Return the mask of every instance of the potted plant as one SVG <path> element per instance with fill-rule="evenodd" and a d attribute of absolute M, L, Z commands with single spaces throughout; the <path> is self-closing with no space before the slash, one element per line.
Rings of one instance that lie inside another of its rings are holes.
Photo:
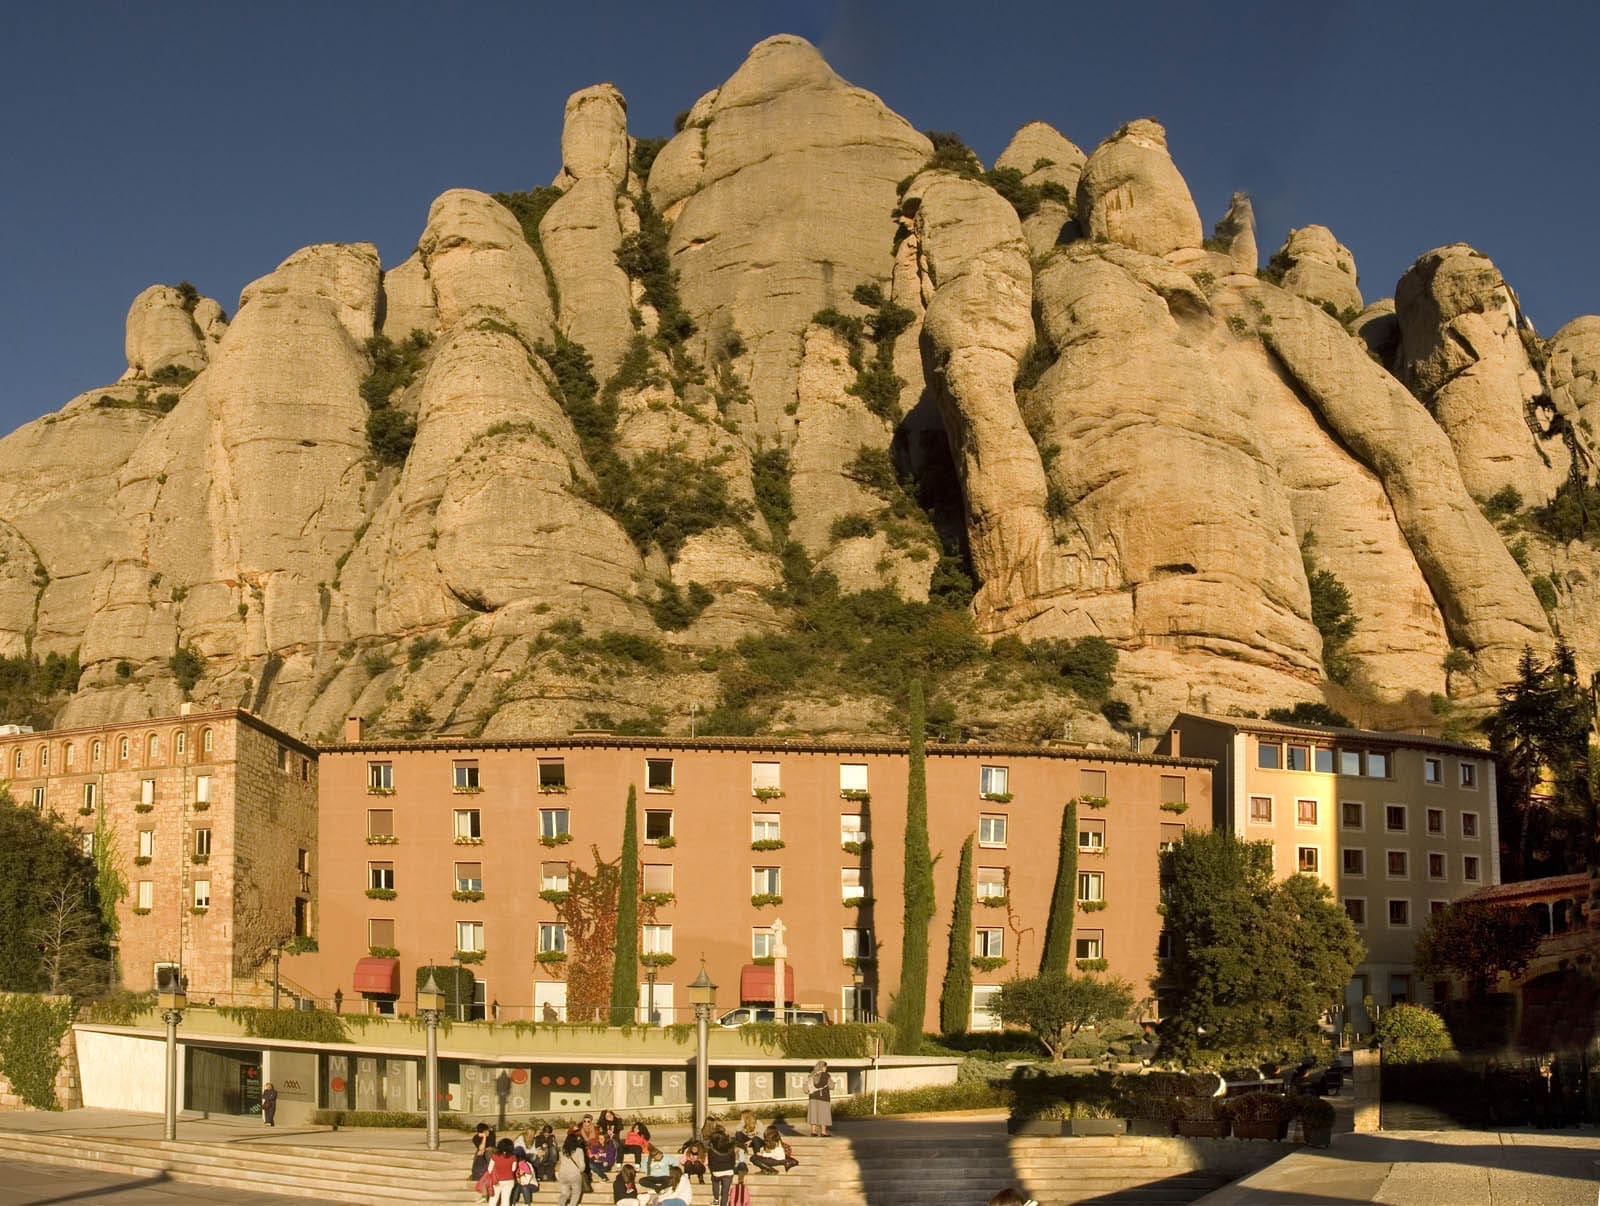
<path fill-rule="evenodd" d="M 1141 1089 L 1128 1095 L 1123 1103 L 1123 1111 L 1128 1120 L 1128 1134 L 1147 1137 L 1171 1137 L 1174 1133 L 1174 1125 L 1179 1114 L 1178 1099 L 1169 1094 Z"/>
<path fill-rule="evenodd" d="M 1014 1110 L 1008 1120 L 1008 1133 L 1015 1135 L 1045 1137 L 1059 1137 L 1063 1134 L 1062 1105 L 1058 1101 Z"/>
<path fill-rule="evenodd" d="M 1064 1119 L 1060 1133 L 1066 1136 L 1113 1136 L 1126 1134 L 1128 1130 L 1128 1120 L 1114 1115 L 1111 1108 L 1096 1102 L 1075 1101 L 1066 1103 L 1063 1111 Z"/>
<path fill-rule="evenodd" d="M 1233 1137 L 1244 1139 L 1283 1140 L 1289 1122 L 1296 1114 L 1295 1104 L 1280 1094 L 1269 1092 L 1250 1092 L 1228 1101 Z"/>
<path fill-rule="evenodd" d="M 1308 1095 L 1299 1098 L 1294 1102 L 1307 1144 L 1314 1147 L 1325 1148 L 1330 1145 L 1335 1113 L 1333 1105 L 1321 1097 Z"/>
<path fill-rule="evenodd" d="M 1227 1110 L 1223 1099 L 1212 1097 L 1179 1097 L 1177 1101 L 1177 1112 L 1176 1131 L 1179 1136 L 1194 1138 L 1224 1138 L 1230 1133 Z"/>

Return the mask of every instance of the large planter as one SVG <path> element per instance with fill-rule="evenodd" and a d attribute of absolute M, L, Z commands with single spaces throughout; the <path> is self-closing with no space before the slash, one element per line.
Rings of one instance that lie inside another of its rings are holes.
<path fill-rule="evenodd" d="M 1014 1135 L 1038 1137 L 1060 1137 L 1063 1124 L 1060 1120 L 1048 1119 L 1021 1119 L 1008 1122 L 1008 1132 Z"/>
<path fill-rule="evenodd" d="M 1128 1120 L 1127 1133 L 1134 1136 L 1149 1137 L 1173 1137 L 1173 1121 L 1168 1119 L 1135 1118 Z"/>
<path fill-rule="evenodd" d="M 1283 1139 L 1287 1129 L 1287 1122 L 1267 1120 L 1249 1120 L 1235 1119 L 1232 1124 L 1232 1136 L 1239 1139 L 1258 1139 L 1278 1141 Z"/>
<path fill-rule="evenodd" d="M 1191 1120 L 1179 1119 L 1176 1124 L 1177 1136 L 1193 1138 L 1225 1138 L 1229 1132 L 1228 1120 Z"/>
<path fill-rule="evenodd" d="M 1326 1148 L 1331 1145 L 1332 1128 L 1331 1124 L 1327 1126 L 1304 1128 L 1306 1142 L 1309 1147 Z"/>
<path fill-rule="evenodd" d="M 1118 1136 L 1126 1134 L 1128 1130 L 1128 1120 L 1119 1118 L 1084 1118 L 1068 1120 L 1061 1123 L 1061 1134 L 1065 1136 Z"/>

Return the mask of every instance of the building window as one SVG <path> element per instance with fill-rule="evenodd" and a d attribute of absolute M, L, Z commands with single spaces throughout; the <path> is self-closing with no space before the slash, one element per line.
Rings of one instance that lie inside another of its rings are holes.
<path fill-rule="evenodd" d="M 1292 771 L 1309 771 L 1309 747 L 1304 745 L 1290 744 L 1285 747 L 1285 768 Z"/>
<path fill-rule="evenodd" d="M 1297 799 L 1297 824 L 1304 826 L 1316 826 L 1318 819 L 1318 801 L 1314 799 Z"/>
<path fill-rule="evenodd" d="M 1331 746 L 1315 746 L 1313 750 L 1313 760 L 1314 770 L 1318 773 L 1331 774 L 1334 770 L 1334 752 Z"/>
<path fill-rule="evenodd" d="M 1429 912 L 1430 916 L 1444 911 L 1448 906 L 1448 902 L 1443 900 L 1430 900 L 1429 905 Z"/>
<path fill-rule="evenodd" d="M 131 749 L 131 743 L 129 738 L 125 736 L 119 740 L 119 761 L 124 763 L 129 760 Z M 21 761 L 21 754 L 19 750 L 17 757 L 17 763 L 20 769 Z"/>
<path fill-rule="evenodd" d="M 862 881 L 862 870 L 858 867 L 841 868 L 841 889 L 842 899 L 846 901 L 863 900 L 865 896 L 865 890 Z"/>
<path fill-rule="evenodd" d="M 866 986 L 844 985 L 841 990 L 842 1019 L 854 1022 L 868 1022 L 874 1020 L 873 990 Z"/>
<path fill-rule="evenodd" d="M 566 926 L 561 923 L 539 923 L 538 948 L 539 953 L 566 952 Z"/>
<path fill-rule="evenodd" d="M 201 857 L 209 857 L 212 852 L 212 830 L 208 828 L 199 828 L 194 831 L 194 854 Z"/>
<path fill-rule="evenodd" d="M 1362 772 L 1362 759 L 1360 751 L 1344 749 L 1339 749 L 1338 754 L 1339 774 L 1349 777 L 1359 777 Z"/>
<path fill-rule="evenodd" d="M 1477 882 L 1480 877 L 1480 859 L 1476 856 L 1468 855 L 1463 857 L 1463 878 L 1469 882 Z"/>
<path fill-rule="evenodd" d="M 154 831 L 150 829 L 143 829 L 138 832 L 138 857 L 146 859 L 154 858 Z"/>
<path fill-rule="evenodd" d="M 646 759 L 646 791 L 670 792 L 674 790 L 674 763 L 672 759 Z"/>
<path fill-rule="evenodd" d="M 1251 796 L 1250 801 L 1250 822 L 1256 824 L 1270 824 L 1272 820 L 1272 798 L 1263 796 Z"/>
<path fill-rule="evenodd" d="M 995 1010 L 995 1004 L 1001 989 L 1001 985 L 974 985 L 972 991 L 972 1005 L 968 1028 L 973 1031 L 988 1032 L 998 1031 L 1003 1027 Z"/>
<path fill-rule="evenodd" d="M 213 730 L 207 728 L 202 731 L 202 751 L 205 753 L 211 753 L 214 748 L 214 737 Z"/>
<path fill-rule="evenodd" d="M 146 880 L 137 882 L 136 895 L 136 908 L 147 911 L 153 907 L 153 881 Z"/>
<path fill-rule="evenodd" d="M 862 843 L 867 839 L 862 822 L 862 813 L 842 813 L 840 817 L 842 843 Z"/>
<path fill-rule="evenodd" d="M 194 880 L 193 887 L 193 907 L 202 909 L 210 907 L 211 901 L 210 884 L 208 879 Z"/>
<path fill-rule="evenodd" d="M 454 836 L 458 839 L 473 840 L 482 839 L 481 814 L 479 809 L 454 809 L 453 813 L 454 817 Z M 541 818 L 545 815 L 542 810 Z"/>
<path fill-rule="evenodd" d="M 367 837 L 372 838 L 391 838 L 395 836 L 394 823 L 394 811 L 390 809 L 368 809 L 367 814 Z"/>
<path fill-rule="evenodd" d="M 159 739 L 156 735 L 152 734 L 147 737 L 146 765 L 153 765 L 158 761 L 160 750 Z M 44 767 L 48 765 L 48 750 L 42 750 L 41 755 Z"/>
<path fill-rule="evenodd" d="M 570 891 L 570 863 L 563 861 L 558 862 L 545 862 L 541 863 L 540 891 L 565 892 Z M 645 892 L 654 891 L 649 885 L 649 869 L 647 865 L 645 879 Z"/>
<path fill-rule="evenodd" d="M 85 856 L 93 858 L 95 851 L 95 834 L 92 830 L 81 833 L 80 838 L 81 851 Z"/>
<path fill-rule="evenodd" d="M 1345 848 L 1342 852 L 1342 868 L 1345 875 L 1355 877 L 1363 877 L 1365 873 L 1365 854 L 1364 849 L 1356 848 Z"/>
<path fill-rule="evenodd" d="M 1003 815 L 985 814 L 980 816 L 979 833 L 979 846 L 989 848 L 1004 848 L 1007 843 L 1007 818 Z"/>
<path fill-rule="evenodd" d="M 752 958 L 759 959 L 773 959 L 774 935 L 770 929 L 763 927 L 754 927 L 751 932 L 751 944 Z"/>
<path fill-rule="evenodd" d="M 481 786 L 480 782 L 479 767 L 476 762 L 456 762 L 453 767 L 453 789 L 459 791 L 467 791 L 478 790 Z"/>
<path fill-rule="evenodd" d="M 1440 880 L 1446 877 L 1446 855 L 1441 852 L 1430 852 L 1427 856 L 1428 875 L 1430 879 Z"/>
<path fill-rule="evenodd" d="M 395 870 L 394 863 L 390 861 L 368 862 L 369 878 L 369 890 L 387 890 L 391 891 L 395 889 Z"/>
<path fill-rule="evenodd" d="M 978 900 L 1000 900 L 1005 898 L 1007 893 L 1007 869 L 1003 867 L 981 867 L 977 868 L 976 883 L 976 894 Z"/>
<path fill-rule="evenodd" d="M 1463 838 L 1475 838 L 1479 837 L 1478 822 L 1478 814 L 1464 811 L 1461 815 L 1461 833 Z"/>
<path fill-rule="evenodd" d="M 97 765 L 101 762 L 103 755 L 103 743 L 99 740 L 95 740 L 91 746 L 91 752 L 92 762 Z"/>
<path fill-rule="evenodd" d="M 781 841 L 781 814 L 773 812 L 751 813 L 751 842 L 772 841 Z"/>
<path fill-rule="evenodd" d="M 1404 878 L 1408 877 L 1409 868 L 1408 863 L 1408 852 L 1401 850 L 1389 850 L 1386 857 L 1386 870 L 1389 878 Z"/>
<path fill-rule="evenodd" d="M 1409 926 L 1409 899 L 1390 899 L 1388 903 L 1388 915 L 1389 925 L 1395 927 L 1404 927 Z"/>
<path fill-rule="evenodd" d="M 1366 925 L 1365 900 L 1360 898 L 1346 898 L 1343 903 L 1346 914 L 1350 921 L 1357 926 L 1362 926 Z"/>
<path fill-rule="evenodd" d="M 753 896 L 781 896 L 781 868 L 766 866 L 751 868 L 751 892 Z"/>
<path fill-rule="evenodd" d="M 1365 755 L 1365 777 L 1384 779 L 1390 778 L 1390 756 L 1387 752 L 1375 751 L 1368 751 Z"/>
<path fill-rule="evenodd" d="M 1444 820 L 1444 810 L 1436 808 L 1427 808 L 1426 813 L 1426 830 L 1429 835 L 1442 835 L 1445 829 Z"/>
<path fill-rule="evenodd" d="M 1080 901 L 1088 902 L 1101 901 L 1105 900 L 1104 887 L 1104 872 L 1078 872 L 1078 896 Z"/>
<path fill-rule="evenodd" d="M 538 763 L 538 784 L 541 789 L 550 789 L 567 787 L 564 759 L 541 759 Z"/>
<path fill-rule="evenodd" d="M 1078 847 L 1081 852 L 1103 853 L 1105 848 L 1105 841 L 1104 822 L 1092 823 L 1080 821 L 1078 833 Z"/>
<path fill-rule="evenodd" d="M 847 928 L 842 931 L 842 954 L 845 959 L 854 959 L 860 961 L 871 961 L 874 956 L 874 948 L 871 930 L 856 928 Z"/>
<path fill-rule="evenodd" d="M 1158 836 L 1158 850 L 1164 852 L 1173 849 L 1184 839 L 1187 827 L 1180 823 L 1172 823 L 1164 822 L 1160 824 Z M 1080 850 L 1082 835 L 1080 831 Z"/>
<path fill-rule="evenodd" d="M 753 793 L 763 791 L 776 792 L 781 791 L 780 764 L 776 762 L 751 762 L 751 788 Z"/>
<path fill-rule="evenodd" d="M 463 952 L 481 952 L 485 950 L 484 937 L 484 923 L 477 921 L 457 921 L 456 926 L 456 950 Z"/>
<path fill-rule="evenodd" d="M 974 932 L 973 956 L 980 958 L 1002 958 L 1004 950 L 1004 929 L 997 927 L 980 927 Z"/>
<path fill-rule="evenodd" d="M 1081 931 L 1075 939 L 1075 959 L 1099 959 L 1104 957 L 1104 949 L 1103 932 L 1097 930 Z"/>
<path fill-rule="evenodd" d="M 141 779 L 140 784 L 140 803 L 147 806 L 154 805 L 155 781 L 151 779 Z"/>
<path fill-rule="evenodd" d="M 42 785 L 32 788 L 32 801 L 35 811 L 43 812 L 46 805 L 46 787 Z"/>
<path fill-rule="evenodd" d="M 547 839 L 558 839 L 570 836 L 570 814 L 568 809 L 540 809 L 540 837 Z"/>
<path fill-rule="evenodd" d="M 673 953 L 672 925 L 648 924 L 642 927 L 641 937 L 642 941 L 641 953 L 648 955 L 669 955 Z"/>
<path fill-rule="evenodd" d="M 1003 766 L 980 766 L 980 795 L 987 797 L 1006 794 L 1008 790 L 1008 768 Z"/>
<path fill-rule="evenodd" d="M 386 791 L 393 790 L 394 783 L 393 766 L 392 762 L 369 762 L 367 784 L 369 789 L 374 790 Z"/>
<path fill-rule="evenodd" d="M 1316 874 L 1319 870 L 1319 851 L 1317 847 L 1311 846 L 1299 846 L 1297 850 L 1297 868 L 1300 873 L 1307 874 Z"/>
<path fill-rule="evenodd" d="M 1108 796 L 1108 776 L 1105 770 L 1079 769 L 1079 793 L 1081 797 L 1104 799 Z"/>
<path fill-rule="evenodd" d="M 183 730 L 177 730 L 174 736 L 174 750 L 177 755 L 184 755 L 187 751 L 187 733 Z M 71 759 L 69 750 L 69 764 Z"/>
<path fill-rule="evenodd" d="M 642 889 L 645 894 L 671 894 L 674 890 L 674 868 L 672 864 L 647 864 L 643 864 Z"/>
<path fill-rule="evenodd" d="M 841 793 L 868 792 L 868 766 L 864 764 L 840 764 L 839 769 L 839 784 Z"/>
<path fill-rule="evenodd" d="M 1390 832 L 1405 832 L 1407 828 L 1407 809 L 1405 805 L 1390 804 L 1385 806 L 1385 822 L 1386 830 Z"/>
<path fill-rule="evenodd" d="M 454 864 L 455 890 L 459 892 L 483 892 L 482 862 L 458 862 Z M 473 949 L 459 946 L 458 949 Z"/>
<path fill-rule="evenodd" d="M 210 803 L 212 794 L 212 775 L 198 775 L 196 779 L 196 803 Z"/>
<path fill-rule="evenodd" d="M 382 950 L 391 950 L 395 948 L 395 920 L 391 918 L 373 918 L 368 920 L 369 949 Z"/>
<path fill-rule="evenodd" d="M 1460 787 L 1468 789 L 1475 789 L 1477 785 L 1477 764 L 1472 762 L 1464 761 L 1459 764 Z"/>
<path fill-rule="evenodd" d="M 1186 780 L 1183 776 L 1163 775 L 1160 779 L 1160 803 L 1167 804 L 1181 804 L 1185 803 Z"/>
<path fill-rule="evenodd" d="M 1442 782 L 1442 759 L 1427 756 L 1423 761 L 1425 783 L 1436 786 Z"/>
<path fill-rule="evenodd" d="M 646 809 L 645 814 L 645 841 L 655 843 L 673 837 L 673 811 L 669 809 Z"/>
<path fill-rule="evenodd" d="M 1357 801 L 1344 801 L 1341 805 L 1342 828 L 1354 830 L 1360 830 L 1364 828 L 1364 803 Z"/>
<path fill-rule="evenodd" d="M 1282 765 L 1282 747 L 1280 743 L 1266 742 L 1259 742 L 1257 747 L 1258 753 L 1258 769 L 1280 769 Z"/>

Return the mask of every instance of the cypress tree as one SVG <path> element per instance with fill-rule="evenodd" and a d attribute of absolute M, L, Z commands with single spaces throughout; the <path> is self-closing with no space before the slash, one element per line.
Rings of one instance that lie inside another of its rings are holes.
<path fill-rule="evenodd" d="M 950 932 L 947 965 L 941 997 L 941 1031 L 949 1036 L 967 1032 L 972 988 L 971 933 L 974 899 L 973 876 L 973 835 L 969 834 L 961 851 Z"/>
<path fill-rule="evenodd" d="M 1057 875 L 1047 924 L 1040 969 L 1041 974 L 1067 975 L 1070 961 L 1076 899 L 1078 850 L 1077 845 L 1077 801 L 1074 797 L 1064 808 L 1060 840 Z"/>
<path fill-rule="evenodd" d="M 904 847 L 904 918 L 900 982 L 892 1010 L 898 1051 L 912 1055 L 920 1049 L 926 1005 L 929 958 L 928 931 L 934 908 L 932 864 L 928 826 L 925 755 L 925 710 L 921 680 L 913 679 L 910 685 L 910 722 L 907 808 Z"/>
<path fill-rule="evenodd" d="M 610 1017 L 612 1025 L 621 1026 L 631 1024 L 638 1006 L 639 880 L 639 860 L 635 788 L 630 784 L 625 813 L 619 876 Z"/>

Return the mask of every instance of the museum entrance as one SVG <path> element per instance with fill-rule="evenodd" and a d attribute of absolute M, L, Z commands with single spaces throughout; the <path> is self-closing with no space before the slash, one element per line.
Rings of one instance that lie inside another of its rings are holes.
<path fill-rule="evenodd" d="M 259 1115 L 262 1084 L 262 1060 L 260 1050 L 186 1046 L 185 1109 L 216 1115 Z"/>

